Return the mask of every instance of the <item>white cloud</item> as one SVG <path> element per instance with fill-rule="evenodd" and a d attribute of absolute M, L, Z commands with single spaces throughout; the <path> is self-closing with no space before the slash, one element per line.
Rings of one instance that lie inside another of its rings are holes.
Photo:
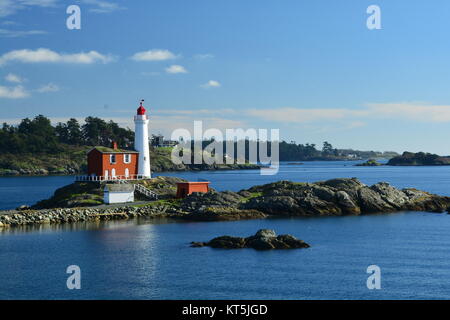
<path fill-rule="evenodd" d="M 214 58 L 214 55 L 212 54 L 207 53 L 205 54 L 198 54 L 194 55 L 194 58 L 197 59 L 201 60 L 205 59 L 209 59 Z"/>
<path fill-rule="evenodd" d="M 0 65 L 10 62 L 35 63 L 65 63 L 86 64 L 90 64 L 98 62 L 107 63 L 114 61 L 114 57 L 110 55 L 104 55 L 94 51 L 85 52 L 68 54 L 64 53 L 58 53 L 49 49 L 44 48 L 40 48 L 36 50 L 24 49 L 10 51 L 0 56 Z"/>
<path fill-rule="evenodd" d="M 25 80 L 24 79 L 17 75 L 12 73 L 9 73 L 9 74 L 5 76 L 5 80 L 9 82 L 16 83 L 21 83 Z"/>
<path fill-rule="evenodd" d="M 153 113 L 151 130 L 154 132 L 161 132 L 169 138 L 172 132 L 177 129 L 182 128 L 186 129 L 193 133 L 193 125 L 195 120 L 201 120 L 202 122 L 203 130 L 207 130 L 209 128 L 213 128 L 221 130 L 225 134 L 225 129 L 236 128 L 244 128 L 248 127 L 246 122 L 242 120 L 225 119 L 222 117 L 207 117 L 203 116 L 200 118 L 194 115 L 190 116 L 168 115 L 160 115 L 156 109 Z"/>
<path fill-rule="evenodd" d="M 160 72 L 152 71 L 150 72 L 141 72 L 141 75 L 146 76 L 156 76 L 161 74 Z"/>
<path fill-rule="evenodd" d="M 209 80 L 208 82 L 200 86 L 203 88 L 209 88 L 220 87 L 221 85 L 218 81 L 214 80 Z"/>
<path fill-rule="evenodd" d="M 14 87 L 10 87 L 0 86 L 0 98 L 14 99 L 25 98 L 29 96 L 29 94 L 25 89 L 25 88 L 20 85 Z"/>
<path fill-rule="evenodd" d="M 248 115 L 270 121 L 303 123 L 301 122 L 310 122 L 328 120 L 334 120 L 341 119 L 346 117 L 355 115 L 358 111 L 353 110 L 349 109 L 335 109 L 331 108 L 313 109 L 302 109 L 298 108 L 284 107 L 285 108 L 263 109 L 250 109 L 246 111 Z"/>
<path fill-rule="evenodd" d="M 170 67 L 166 68 L 166 72 L 172 74 L 183 73 L 187 73 L 187 71 L 183 66 L 179 65 L 171 65 Z"/>
<path fill-rule="evenodd" d="M 19 30 L 14 30 L 0 29 L 0 37 L 14 38 L 19 37 L 23 37 L 35 35 L 40 35 L 47 34 L 47 32 L 46 31 L 38 30 L 29 30 L 25 31 Z"/>
<path fill-rule="evenodd" d="M 49 83 L 37 89 L 36 91 L 40 93 L 56 92 L 60 90 L 60 89 L 57 85 L 52 83 Z"/>
<path fill-rule="evenodd" d="M 158 49 L 154 49 L 150 50 L 136 53 L 130 58 L 136 61 L 160 61 L 176 59 L 178 57 L 177 56 L 168 50 Z"/>
<path fill-rule="evenodd" d="M 377 117 L 412 120 L 423 122 L 433 122 L 437 123 L 442 122 L 450 122 L 450 105 L 433 105 L 421 103 L 413 103 L 404 102 L 402 103 L 371 103 L 367 104 L 370 113 L 372 117 Z"/>
<path fill-rule="evenodd" d="M 18 11 L 31 7 L 35 6 L 40 7 L 54 7 L 58 0 L 0 0 L 0 17 L 8 16 L 14 14 Z"/>
<path fill-rule="evenodd" d="M 7 20 L 5 21 L 4 21 L 0 24 L 7 26 L 18 25 L 18 23 L 14 21 Z"/>
<path fill-rule="evenodd" d="M 289 107 L 268 109 L 249 109 L 244 112 L 253 117 L 269 121 L 274 121 L 286 123 L 302 123 L 326 121 L 351 120 L 350 127 L 356 127 L 364 125 L 361 119 L 371 120 L 377 119 L 405 120 L 410 121 L 439 123 L 450 122 L 450 105 L 434 105 L 412 102 L 404 102 L 400 103 L 368 103 L 363 107 L 358 109 L 342 108 L 317 108 L 313 109 L 299 108 L 293 108 Z"/>
<path fill-rule="evenodd" d="M 90 8 L 89 10 L 90 12 L 99 13 L 110 13 L 114 11 L 126 9 L 125 7 L 121 7 L 116 3 L 103 0 L 82 0 L 82 2 L 86 4 L 95 6 L 94 8 Z"/>

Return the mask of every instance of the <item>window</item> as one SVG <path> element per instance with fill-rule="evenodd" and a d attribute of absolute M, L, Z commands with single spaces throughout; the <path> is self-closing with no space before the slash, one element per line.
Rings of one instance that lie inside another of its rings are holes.
<path fill-rule="evenodd" d="M 110 157 L 110 162 L 111 164 L 115 164 L 116 162 L 116 155 L 115 154 L 111 154 Z"/>
<path fill-rule="evenodd" d="M 129 163 L 131 162 L 131 155 L 129 154 L 124 154 L 124 163 L 128 164 Z"/>

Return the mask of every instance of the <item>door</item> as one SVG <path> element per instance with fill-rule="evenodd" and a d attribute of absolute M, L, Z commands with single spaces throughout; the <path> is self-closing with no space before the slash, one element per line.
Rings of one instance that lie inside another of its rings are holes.
<path fill-rule="evenodd" d="M 109 175 L 109 171 L 107 170 L 105 170 L 104 179 L 107 180 L 108 180 Z"/>
<path fill-rule="evenodd" d="M 125 177 L 128 178 L 129 178 L 129 170 L 127 167 L 125 170 Z"/>
<path fill-rule="evenodd" d="M 116 170 L 113 168 L 111 171 L 111 175 L 113 179 L 116 178 Z"/>

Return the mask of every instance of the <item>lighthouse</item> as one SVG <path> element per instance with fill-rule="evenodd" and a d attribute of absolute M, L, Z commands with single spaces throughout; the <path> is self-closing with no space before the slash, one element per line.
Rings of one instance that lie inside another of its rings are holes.
<path fill-rule="evenodd" d="M 150 163 L 149 145 L 148 134 L 148 126 L 149 120 L 146 114 L 146 110 L 143 105 L 144 100 L 141 100 L 140 105 L 134 118 L 135 128 L 135 139 L 134 146 L 135 150 L 139 152 L 138 163 L 138 175 L 144 178 L 151 178 Z"/>

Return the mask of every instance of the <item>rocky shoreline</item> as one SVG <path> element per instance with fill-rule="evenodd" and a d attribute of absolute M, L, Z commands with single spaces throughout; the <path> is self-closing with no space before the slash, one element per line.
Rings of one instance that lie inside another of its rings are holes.
<path fill-rule="evenodd" d="M 261 166 L 256 164 L 252 164 L 228 164 L 216 165 L 218 164 L 210 165 L 205 164 L 197 165 L 185 165 L 177 167 L 163 167 L 161 168 L 157 167 L 153 168 L 152 172 L 171 172 L 194 171 L 207 171 L 230 170 L 256 170 L 261 168 Z M 84 168 L 76 168 L 67 166 L 69 167 L 53 169 L 49 170 L 44 168 L 35 168 L 27 169 L 21 168 L 16 170 L 14 169 L 10 169 L 0 168 L 0 176 L 41 176 L 64 175 L 81 175 L 85 174 Z"/>
<path fill-rule="evenodd" d="M 131 219 L 140 217 L 151 218 L 166 218 L 172 216 L 167 211 L 168 207 L 162 204 L 160 205 L 152 205 L 140 207 L 136 206 L 125 206 L 110 208 L 73 208 L 51 209 L 31 210 L 19 211 L 13 210 L 0 212 L 0 228 L 40 224 L 56 224 L 65 223 L 88 222 Z"/>
<path fill-rule="evenodd" d="M 167 198 L 139 205 L 132 204 L 115 207 L 57 208 L 0 212 L 0 227 L 10 227 L 23 225 L 65 223 L 106 220 L 128 219 L 137 217 L 154 218 L 162 217 L 188 221 L 219 221 L 249 219 L 259 219 L 273 216 L 277 217 L 296 216 L 333 216 L 356 215 L 405 211 L 425 211 L 442 213 L 448 211 L 450 204 L 450 197 L 441 196 L 432 194 L 412 188 L 398 189 L 391 186 L 387 183 L 382 182 L 369 186 L 362 183 L 357 178 L 347 179 L 342 178 L 312 183 L 302 183 L 287 181 L 280 181 L 235 192 L 227 191 L 219 192 L 213 191 L 206 193 L 195 193 L 183 199 L 175 199 L 169 196 L 174 190 L 166 186 L 162 190 L 167 190 Z M 167 184 L 176 182 L 164 177 Z M 157 185 L 162 184 L 156 180 Z"/>

